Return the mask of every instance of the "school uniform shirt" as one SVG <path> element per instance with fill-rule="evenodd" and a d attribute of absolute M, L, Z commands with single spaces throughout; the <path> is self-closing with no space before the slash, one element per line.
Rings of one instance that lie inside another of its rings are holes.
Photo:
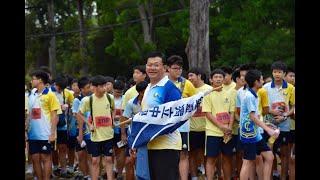
<path fill-rule="evenodd" d="M 196 95 L 196 90 L 192 83 L 189 80 L 185 79 L 184 87 L 182 87 L 183 83 L 183 78 L 181 77 L 179 77 L 177 81 L 174 82 L 174 83 L 178 89 L 179 89 L 182 94 L 182 98 L 186 98 L 194 95 L 195 93 Z M 190 130 L 190 122 L 189 120 L 186 122 L 178 128 L 179 132 L 189 132 Z M 181 92 L 182 90 L 183 88 L 183 92 Z"/>
<path fill-rule="evenodd" d="M 241 104 L 240 117 L 240 140 L 244 143 L 254 143 L 259 141 L 262 139 L 262 135 L 259 131 L 258 127 L 254 122 L 254 121 L 250 119 L 250 112 L 254 112 L 256 116 L 259 116 L 259 112 L 258 105 L 259 102 L 257 94 L 251 89 L 248 89 L 245 95 Z"/>
<path fill-rule="evenodd" d="M 85 120 L 84 121 L 82 129 L 83 129 L 83 139 L 87 140 L 90 139 L 90 133 L 91 133 L 88 126 L 88 120 L 90 115 L 90 111 L 88 111 L 84 113 Z M 82 96 L 83 97 L 79 99 L 78 97 L 75 98 L 73 102 L 72 109 L 72 113 L 76 113 L 75 114 L 79 112 L 80 111 L 80 107 L 83 103 L 83 101 L 84 97 Z M 79 135 L 79 128 L 81 127 L 77 127 L 76 131 L 76 135 Z"/>
<path fill-rule="evenodd" d="M 176 100 L 181 99 L 181 93 L 179 89 L 169 80 L 167 76 L 164 76 L 158 83 L 152 86 L 149 84 L 146 89 L 142 101 L 141 105 L 143 111 L 152 107 Z M 181 136 L 178 130 L 175 130 L 174 132 L 167 134 L 159 136 L 154 139 L 148 143 L 148 149 L 156 150 L 161 149 L 168 149 L 181 150 L 182 144 Z"/>
<path fill-rule="evenodd" d="M 58 93 L 57 91 L 53 91 L 55 94 L 60 104 L 61 107 L 64 103 L 65 101 L 65 104 L 69 104 L 69 109 L 72 104 L 74 99 L 74 98 L 73 94 L 67 89 L 62 90 L 64 91 L 65 100 L 64 101 L 63 94 L 62 92 Z M 57 130 L 67 130 L 67 123 L 62 127 L 57 127 Z M 63 113 L 62 110 L 62 108 L 60 108 L 60 111 L 58 113 L 59 115 Z M 66 113 L 65 115 L 67 115 Z"/>
<path fill-rule="evenodd" d="M 200 106 L 192 117 L 190 121 L 190 131 L 196 132 L 200 132 L 205 131 L 206 121 L 207 120 L 206 115 L 202 110 L 203 102 L 202 102 Z M 205 92 L 207 90 L 213 88 L 210 85 L 206 84 L 205 84 L 200 87 L 196 88 L 196 94 L 200 92 Z"/>
<path fill-rule="evenodd" d="M 111 139 L 113 138 L 114 132 L 112 126 L 112 121 L 111 114 L 110 103 L 106 95 L 105 95 L 100 98 L 96 97 L 94 93 L 92 96 L 92 113 L 93 117 L 92 118 L 90 117 L 91 120 L 95 129 L 91 134 L 91 141 L 95 142 L 99 142 Z M 90 96 L 87 96 L 82 99 L 83 103 L 80 107 L 80 112 L 84 114 L 86 112 L 91 111 L 90 104 Z"/>
<path fill-rule="evenodd" d="M 235 108 L 231 101 L 232 98 L 229 92 L 223 89 L 220 91 L 214 91 L 204 97 L 202 109 L 202 112 L 209 112 L 220 122 L 226 125 L 226 127 L 230 120 L 230 113 L 234 113 Z M 224 135 L 223 131 L 214 124 L 211 120 L 207 119 L 206 120 L 206 136 L 210 136 L 223 137 Z"/>
<path fill-rule="evenodd" d="M 42 92 L 34 91 L 29 97 L 28 108 L 30 121 L 29 122 L 28 139 L 31 140 L 49 140 L 49 136 L 51 135 L 51 112 L 60 110 L 60 105 L 58 101 L 53 92 L 49 92 L 49 88 L 45 88 Z"/>
<path fill-rule="evenodd" d="M 273 110 L 277 109 L 281 109 L 285 111 L 284 112 L 288 113 L 289 111 L 289 105 L 293 106 L 294 104 L 295 106 L 295 90 L 294 86 L 288 83 L 284 80 L 283 81 L 282 86 L 278 87 L 280 88 L 275 87 L 275 85 L 274 81 L 265 84 L 263 87 L 266 91 L 263 93 L 266 93 L 269 101 L 269 108 L 273 109 Z M 286 132 L 290 131 L 290 122 L 289 118 L 283 122 L 277 125 L 280 129 L 280 131 L 284 131 Z"/>
<path fill-rule="evenodd" d="M 130 99 L 134 98 L 134 97 L 138 96 L 139 93 L 138 93 L 136 89 L 136 85 L 133 86 L 127 90 L 123 96 L 122 107 L 122 109 L 125 109 L 126 105 Z"/>

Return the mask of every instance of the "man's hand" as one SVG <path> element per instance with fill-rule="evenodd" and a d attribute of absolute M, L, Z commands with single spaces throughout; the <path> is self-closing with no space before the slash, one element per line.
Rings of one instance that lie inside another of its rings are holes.
<path fill-rule="evenodd" d="M 51 134 L 49 137 L 49 141 L 52 142 L 54 142 L 56 139 L 55 134 Z"/>
<path fill-rule="evenodd" d="M 127 142 L 127 136 L 125 132 L 123 133 L 122 131 L 121 136 L 121 141 L 128 143 Z"/>
<path fill-rule="evenodd" d="M 83 136 L 82 135 L 78 135 L 77 138 L 78 143 L 81 144 L 83 140 Z"/>
<path fill-rule="evenodd" d="M 130 149 L 129 151 L 130 157 L 135 158 L 136 158 L 136 149 L 134 148 L 135 149 Z"/>
<path fill-rule="evenodd" d="M 279 136 L 280 132 L 280 130 L 279 129 L 275 129 L 275 130 L 270 128 L 270 129 L 267 130 L 267 132 L 269 135 L 275 137 L 273 138 L 277 138 Z"/>
<path fill-rule="evenodd" d="M 219 127 L 223 132 L 224 134 L 228 134 L 227 135 L 232 133 L 232 129 L 223 125 L 220 125 Z"/>

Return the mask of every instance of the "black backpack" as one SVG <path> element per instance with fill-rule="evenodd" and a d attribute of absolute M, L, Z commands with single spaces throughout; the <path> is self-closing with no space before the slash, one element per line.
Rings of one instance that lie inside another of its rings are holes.
<path fill-rule="evenodd" d="M 66 111 L 62 110 L 62 114 L 59 114 L 59 120 L 57 126 L 58 128 L 62 128 L 63 127 L 67 124 L 67 120 L 69 119 L 69 106 Z M 63 95 L 63 104 L 65 104 L 65 95 L 64 90 L 62 91 Z"/>

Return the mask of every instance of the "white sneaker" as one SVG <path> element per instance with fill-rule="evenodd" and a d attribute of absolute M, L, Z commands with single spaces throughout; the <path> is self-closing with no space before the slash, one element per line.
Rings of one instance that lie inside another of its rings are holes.
<path fill-rule="evenodd" d="M 33 172 L 33 166 L 30 164 L 27 165 L 26 174 L 32 174 Z"/>
<path fill-rule="evenodd" d="M 202 163 L 200 167 L 197 168 L 201 171 L 201 172 L 204 176 L 205 173 L 205 169 Z"/>

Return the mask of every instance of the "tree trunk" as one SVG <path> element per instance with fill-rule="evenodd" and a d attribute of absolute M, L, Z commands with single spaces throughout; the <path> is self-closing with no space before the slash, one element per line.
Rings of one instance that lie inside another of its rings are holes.
<path fill-rule="evenodd" d="M 56 71 L 56 39 L 54 33 L 55 30 L 53 29 L 55 28 L 54 23 L 54 5 L 53 0 L 49 0 L 47 1 L 48 9 L 48 23 L 50 32 L 54 34 L 51 37 L 49 44 L 48 53 L 49 51 L 49 67 L 52 74 L 52 78 L 55 78 L 57 74 Z"/>
<path fill-rule="evenodd" d="M 186 53 L 188 57 L 189 64 L 189 68 L 194 68 L 196 67 L 202 69 L 206 74 L 209 78 L 210 70 L 209 45 L 209 0 L 190 0 L 190 34 L 186 48 Z"/>
<path fill-rule="evenodd" d="M 142 25 L 144 38 L 144 42 L 147 43 L 152 43 L 153 41 L 153 25 L 154 19 L 152 13 L 153 15 L 153 6 L 151 1 L 145 1 L 147 2 L 138 4 L 138 8 L 139 14 L 141 19 L 144 19 L 141 21 Z"/>
<path fill-rule="evenodd" d="M 80 74 L 83 75 L 87 75 L 88 73 L 87 53 L 86 44 L 86 34 L 84 25 L 83 8 L 83 1 L 81 0 L 77 0 L 77 6 L 79 15 L 79 19 L 80 37 L 80 41 L 79 45 L 80 47 L 81 67 Z"/>

